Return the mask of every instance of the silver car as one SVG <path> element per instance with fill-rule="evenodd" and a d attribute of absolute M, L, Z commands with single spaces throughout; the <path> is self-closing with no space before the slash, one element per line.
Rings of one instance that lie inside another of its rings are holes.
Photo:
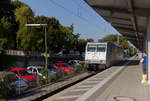
<path fill-rule="evenodd" d="M 14 87 L 15 87 L 15 89 L 17 92 L 26 90 L 29 86 L 28 85 L 25 80 L 21 79 L 17 76 L 18 75 L 12 72 L 6 72 L 7 77 L 11 80 L 10 85 L 11 87 L 9 88 Z M 0 72 L 0 76 L 3 76 L 1 75 L 5 72 Z M 4 81 L 2 77 L 0 80 L 3 81 Z"/>
<path fill-rule="evenodd" d="M 37 74 L 35 75 L 40 76 L 44 79 L 46 79 L 46 74 L 44 75 L 40 73 L 41 69 L 45 69 L 43 67 L 39 66 L 28 66 L 27 69 L 31 71 L 31 72 Z M 57 75 L 56 72 L 48 70 L 48 77 L 52 77 L 55 81 L 57 79 Z"/>

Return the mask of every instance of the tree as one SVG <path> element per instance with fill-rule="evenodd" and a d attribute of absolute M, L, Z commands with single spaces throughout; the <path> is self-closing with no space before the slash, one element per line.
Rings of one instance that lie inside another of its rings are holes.
<path fill-rule="evenodd" d="M 4 41 L 6 42 L 6 44 L 2 44 L 6 46 L 1 46 L 5 49 L 13 49 L 15 46 L 15 36 L 16 36 L 14 31 L 12 23 L 7 19 L 9 18 L 3 17 L 0 21 L 0 31 L 1 29 L 0 34 L 0 39 L 3 40 L 3 39 L 8 41 Z"/>
<path fill-rule="evenodd" d="M 51 53 L 56 53 L 60 52 L 63 49 L 68 49 L 66 50 L 74 49 L 75 39 L 76 37 L 77 39 L 78 35 L 74 35 L 73 32 L 73 25 L 67 26 L 68 27 L 63 27 L 56 18 L 52 17 L 50 18 L 43 16 L 38 16 L 35 18 L 35 22 L 37 23 L 40 23 L 47 24 L 47 36 L 48 52 Z M 41 28 L 38 30 L 42 30 Z"/>
<path fill-rule="evenodd" d="M 0 9 L 0 15 L 1 13 L 0 18 L 0 40 L 4 42 L 1 43 L 5 42 L 5 44 L 1 44 L 1 47 L 3 47 L 3 49 L 16 49 L 16 33 L 17 27 L 15 23 L 15 20 L 13 12 L 14 12 L 13 2 L 10 1 L 12 0 L 1 0 L 0 3 L 1 8 Z"/>
<path fill-rule="evenodd" d="M 136 54 L 136 48 L 132 47 L 134 46 L 129 46 L 129 52 L 130 56 L 132 56 Z"/>
<path fill-rule="evenodd" d="M 117 43 L 117 41 L 118 35 L 108 35 L 106 36 L 99 41 L 105 42 L 108 41 L 114 43 L 118 44 Z M 123 46 L 124 49 L 128 49 L 128 43 L 126 39 L 125 38 L 125 37 L 119 35 L 119 43 L 122 47 Z"/>
<path fill-rule="evenodd" d="M 17 34 L 17 38 L 16 36 L 18 48 L 21 49 L 29 51 L 31 51 L 35 50 L 34 46 L 31 46 L 33 42 L 33 40 L 32 40 L 34 37 L 36 33 L 35 34 L 36 30 L 33 28 L 29 28 L 25 27 L 25 24 L 29 23 L 33 23 L 34 21 L 34 14 L 30 8 L 26 5 L 21 5 L 21 7 L 16 9 L 15 12 L 15 16 L 16 20 L 19 24 L 19 28 Z"/>
<path fill-rule="evenodd" d="M 48 51 L 50 53 L 57 53 L 64 49 L 69 50 L 77 50 L 81 51 L 85 50 L 80 48 L 85 47 L 86 43 L 89 42 L 93 41 L 93 39 L 89 39 L 85 40 L 79 39 L 80 35 L 79 33 L 77 34 L 73 34 L 74 29 L 73 24 L 69 26 L 62 26 L 59 22 L 59 20 L 53 17 L 38 16 L 34 17 L 34 13 L 29 6 L 23 3 L 18 0 L 12 0 L 14 1 L 8 0 L 1 0 L 0 3 L 0 7 L 1 5 L 0 11 L 1 15 L 0 16 L 0 48 L 3 49 L 18 49 L 28 51 L 34 51 L 45 52 L 45 48 L 44 41 L 45 43 L 44 34 L 44 27 L 25 27 L 25 24 L 30 23 L 36 23 L 47 24 L 46 28 L 47 32 L 46 33 L 47 37 Z"/>
<path fill-rule="evenodd" d="M 76 46 L 78 51 L 81 53 L 86 51 L 85 50 L 85 49 L 87 42 L 93 42 L 95 41 L 91 38 L 87 38 L 89 39 L 79 39 L 78 42 L 77 46 Z"/>
<path fill-rule="evenodd" d="M 35 18 L 35 23 L 46 24 L 47 24 L 47 29 L 46 27 L 47 31 L 46 32 L 47 38 L 48 52 L 51 53 L 56 53 L 60 51 L 62 49 L 63 45 L 63 38 L 64 40 L 63 35 L 62 28 L 63 28 L 60 24 L 58 20 L 57 19 L 53 17 L 51 18 L 43 16 L 38 16 L 36 17 Z M 43 47 L 44 45 L 44 32 L 43 28 L 45 27 L 40 27 L 37 29 L 39 33 L 40 31 L 43 37 L 42 37 L 38 40 L 42 40 L 40 41 L 39 41 L 41 46 L 40 46 L 42 50 L 45 50 L 45 47 Z"/>
<path fill-rule="evenodd" d="M 74 50 L 75 49 L 75 45 L 77 45 L 78 37 L 79 39 L 79 34 L 75 34 L 77 35 L 73 34 L 73 24 L 67 27 L 65 27 L 63 28 L 64 40 L 64 47 L 63 48 L 67 50 Z"/>
<path fill-rule="evenodd" d="M 4 17 L 4 16 L 7 17 L 11 14 L 9 14 L 10 12 L 11 5 L 10 7 L 11 3 L 11 0 L 0 0 L 0 19 Z"/>

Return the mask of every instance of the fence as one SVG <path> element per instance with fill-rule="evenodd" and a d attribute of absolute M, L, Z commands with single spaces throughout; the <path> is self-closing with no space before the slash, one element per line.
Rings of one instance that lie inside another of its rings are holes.
<path fill-rule="evenodd" d="M 27 52 L 25 51 L 11 50 L 6 50 L 6 54 L 9 55 L 23 56 L 26 56 L 27 54 Z M 30 56 L 42 57 L 45 56 L 45 53 L 33 52 L 32 51 Z M 49 57 L 49 54 L 48 55 Z"/>

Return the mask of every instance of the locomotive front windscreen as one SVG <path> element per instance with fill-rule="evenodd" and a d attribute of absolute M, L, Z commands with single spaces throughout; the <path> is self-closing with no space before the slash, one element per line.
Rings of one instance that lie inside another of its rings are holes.
<path fill-rule="evenodd" d="M 96 51 L 96 47 L 98 47 L 94 44 L 89 44 L 87 50 L 89 52 L 95 52 Z"/>
<path fill-rule="evenodd" d="M 105 52 L 106 48 L 106 44 L 89 44 L 87 50 L 89 52 Z"/>
<path fill-rule="evenodd" d="M 97 52 L 105 52 L 106 49 L 106 45 L 104 44 L 100 44 L 98 45 L 97 46 Z"/>

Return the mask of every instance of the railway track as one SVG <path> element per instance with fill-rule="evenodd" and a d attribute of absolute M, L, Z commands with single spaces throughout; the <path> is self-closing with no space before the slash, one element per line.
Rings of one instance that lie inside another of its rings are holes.
<path fill-rule="evenodd" d="M 36 100 L 40 101 L 59 92 L 67 88 L 80 82 L 96 74 L 94 73 L 90 73 L 86 72 L 81 74 L 68 78 L 70 77 L 66 77 L 65 79 L 57 81 L 57 82 L 52 83 L 36 88 L 34 88 L 26 92 L 25 92 L 18 96 L 12 99 L 9 100 L 13 100 L 30 101 L 38 101 Z"/>
<path fill-rule="evenodd" d="M 48 84 L 34 89 L 30 91 L 26 92 L 23 94 L 19 96 L 12 99 L 10 100 L 14 100 L 29 101 L 41 101 L 49 97 L 62 91 L 67 88 L 72 86 L 78 83 L 91 77 L 95 75 L 96 74 L 100 74 L 98 73 L 92 73 L 94 72 L 90 73 L 86 72 L 87 73 L 83 73 L 70 78 L 67 78 L 63 80 L 58 81 L 54 83 Z M 91 80 L 91 81 L 95 82 L 99 82 L 97 81 Z M 123 64 L 124 63 L 120 63 L 119 66 Z M 103 71 L 102 69 L 101 73 Z M 111 73 L 113 72 L 108 72 Z M 107 72 L 106 74 L 108 74 Z M 98 79 L 97 77 L 96 79 Z"/>
<path fill-rule="evenodd" d="M 98 73 L 97 74 L 92 76 L 81 82 L 80 82 L 77 84 L 73 86 L 68 88 L 63 91 L 52 96 L 49 96 L 45 99 L 41 99 L 44 101 L 94 101 L 93 98 L 94 100 L 96 96 L 110 85 L 113 80 L 125 69 L 126 65 L 127 65 L 132 61 L 125 61 L 125 64 L 121 63 L 116 66 L 114 66 L 103 71 Z M 98 91 L 99 93 L 97 93 Z"/>

